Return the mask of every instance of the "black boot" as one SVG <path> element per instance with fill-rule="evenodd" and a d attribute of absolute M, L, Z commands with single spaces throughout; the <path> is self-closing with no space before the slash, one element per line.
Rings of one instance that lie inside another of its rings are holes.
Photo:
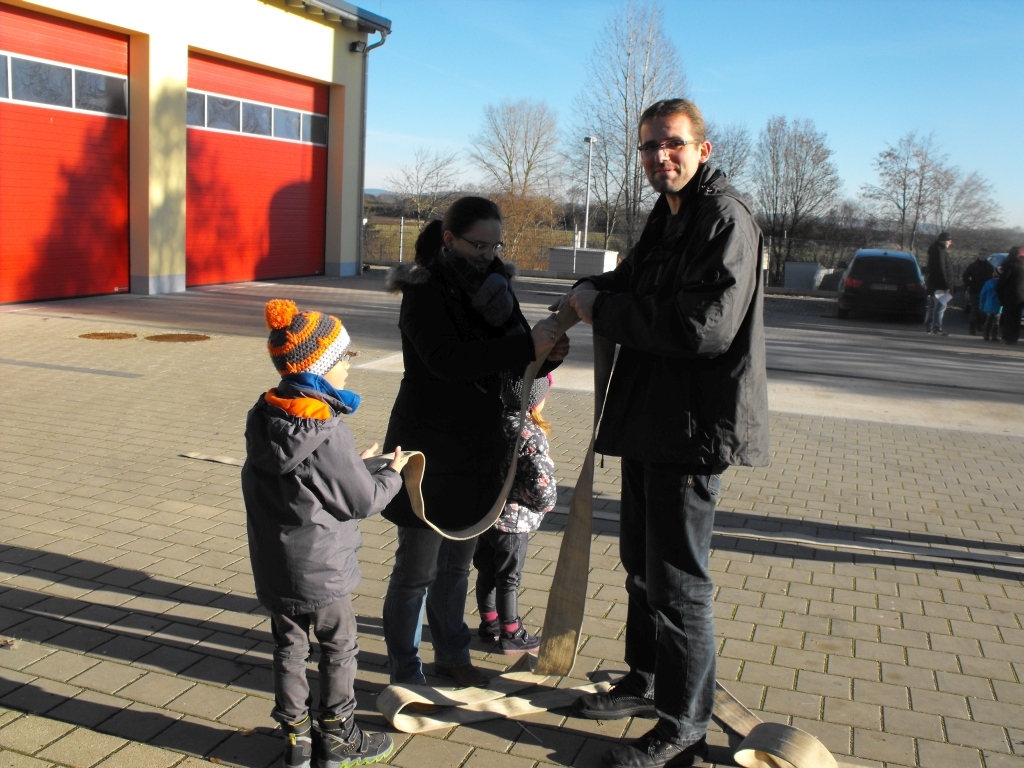
<path fill-rule="evenodd" d="M 317 746 L 317 768 L 348 768 L 380 762 L 390 755 L 394 746 L 391 737 L 384 733 L 372 733 L 361 731 L 353 717 L 346 719 L 320 720 L 319 725 L 320 739 Z"/>
<path fill-rule="evenodd" d="M 286 740 L 286 744 L 281 764 L 285 768 L 310 768 L 313 750 L 311 721 L 308 715 L 304 719 L 294 724 L 285 723 L 281 726 Z"/>
<path fill-rule="evenodd" d="M 706 737 L 702 737 L 695 742 L 684 746 L 662 737 L 653 729 L 643 736 L 627 744 L 616 746 L 605 754 L 602 765 L 606 768 L 672 768 L 691 765 L 707 757 Z"/>
<path fill-rule="evenodd" d="M 608 692 L 585 694 L 576 699 L 571 706 L 571 712 L 578 717 L 599 720 L 611 720 L 629 717 L 641 717 L 652 718 L 657 716 L 653 699 L 645 697 L 634 692 L 642 683 L 634 673 L 629 673 L 618 681 Z"/>

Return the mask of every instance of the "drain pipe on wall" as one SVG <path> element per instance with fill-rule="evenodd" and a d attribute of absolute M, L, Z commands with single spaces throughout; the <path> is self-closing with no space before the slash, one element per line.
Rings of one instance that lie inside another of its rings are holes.
<path fill-rule="evenodd" d="M 388 32 L 382 29 L 378 29 L 382 39 L 368 46 L 364 41 L 357 41 L 350 44 L 350 49 L 354 52 L 361 50 L 363 55 L 362 92 L 361 96 L 362 106 L 360 137 L 359 168 L 359 186 L 358 190 L 359 206 L 358 210 L 359 232 L 357 275 L 361 275 L 363 271 L 365 248 L 365 183 L 367 118 L 368 106 L 368 58 L 370 51 L 383 45 L 387 38 Z"/>

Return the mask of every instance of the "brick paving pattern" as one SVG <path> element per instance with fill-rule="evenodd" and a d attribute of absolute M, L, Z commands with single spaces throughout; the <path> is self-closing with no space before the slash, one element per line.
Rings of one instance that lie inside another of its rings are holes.
<path fill-rule="evenodd" d="M 17 642 L 0 653 L 0 766 L 192 766 L 208 760 L 253 768 L 273 765 L 280 749 L 271 711 L 271 641 L 267 616 L 254 598 L 237 467 L 180 458 L 187 451 L 242 458 L 244 414 L 259 393 L 277 382 L 263 346 L 262 303 L 279 294 L 340 311 L 367 360 L 397 352 L 397 338 L 360 334 L 359 318 L 397 306 L 372 283 L 322 279 L 167 297 L 81 300 L 0 313 L 3 459 L 0 469 L 0 634 Z M 743 702 L 766 718 L 806 729 L 852 763 L 883 766 L 1024 766 L 1024 461 L 1024 439 L 785 413 L 772 413 L 772 467 L 728 470 L 722 492 L 712 558 L 720 678 Z M 408 737 L 398 733 L 391 764 L 408 768 L 597 766 L 611 739 L 642 734 L 650 721 L 590 722 L 555 712 Z M 580 658 L 566 686 L 622 670 L 626 596 L 617 552 L 618 462 L 607 457 L 597 471 L 590 585 Z M 532 539 L 520 605 L 530 631 L 540 629 L 571 488 L 589 435 L 591 395 L 555 389 L 546 410 L 561 487 L 560 506 Z M 362 580 L 354 600 L 360 628 L 359 715 L 369 727 L 384 728 L 373 699 L 388 681 L 380 615 L 395 544 L 395 528 L 380 518 L 363 521 Z M 400 375 L 355 368 L 349 385 L 364 397 L 350 424 L 360 444 L 381 440 Z M 937 547 L 992 555 L 992 562 L 840 548 L 779 540 L 793 532 L 823 539 Z M 204 343 L 153 343 L 142 336 L 181 329 L 211 334 Z M 474 639 L 473 657 L 483 667 L 502 670 L 507 659 Z M 80 340 L 82 332 L 137 332 L 136 340 Z M 794 300 L 798 314 L 818 311 Z M 423 657 L 431 662 L 428 632 Z"/>

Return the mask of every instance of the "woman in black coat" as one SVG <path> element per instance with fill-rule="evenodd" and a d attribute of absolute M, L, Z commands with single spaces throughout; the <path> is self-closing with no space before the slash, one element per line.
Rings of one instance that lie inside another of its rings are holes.
<path fill-rule="evenodd" d="M 508 371 L 521 375 L 529 363 L 545 355 L 548 359 L 538 375 L 547 375 L 568 353 L 568 339 L 558 338 L 553 320 L 545 319 L 531 330 L 510 287 L 511 267 L 500 260 L 502 229 L 500 211 L 492 201 L 469 196 L 453 202 L 442 220 L 429 223 L 416 242 L 416 264 L 394 267 L 387 277 L 387 289 L 404 294 L 399 318 L 405 374 L 391 414 L 384 449 L 398 445 L 426 454 L 426 471 L 422 487 L 427 516 L 438 528 L 465 529 L 482 519 L 501 491 L 500 463 L 509 449 L 501 427 L 500 373 Z M 469 571 L 477 540 L 457 541 L 443 538 L 414 515 L 404 488 L 382 514 L 398 526 L 398 549 L 384 604 L 383 626 L 392 683 L 421 684 L 425 682 L 419 651 L 424 604 L 434 646 L 436 674 L 454 678 L 459 685 L 486 685 L 488 677 L 469 663 L 470 631 L 464 620 Z"/>

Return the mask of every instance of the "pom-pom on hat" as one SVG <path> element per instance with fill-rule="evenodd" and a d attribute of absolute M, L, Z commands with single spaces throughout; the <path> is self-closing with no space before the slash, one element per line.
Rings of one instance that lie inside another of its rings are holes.
<path fill-rule="evenodd" d="M 269 329 L 268 350 L 275 367 L 281 375 L 304 372 L 323 375 L 332 369 L 341 359 L 350 343 L 350 336 L 338 318 L 315 311 L 300 312 L 292 300 L 273 299 L 267 303 L 265 309 L 265 319 Z"/>
<path fill-rule="evenodd" d="M 501 397 L 505 406 L 518 412 L 521 405 L 522 387 L 522 377 L 507 372 L 502 375 L 501 390 Z M 528 409 L 530 412 L 539 405 L 547 396 L 549 389 L 553 382 L 553 374 L 549 373 L 544 377 L 534 380 L 531 388 Z"/>

